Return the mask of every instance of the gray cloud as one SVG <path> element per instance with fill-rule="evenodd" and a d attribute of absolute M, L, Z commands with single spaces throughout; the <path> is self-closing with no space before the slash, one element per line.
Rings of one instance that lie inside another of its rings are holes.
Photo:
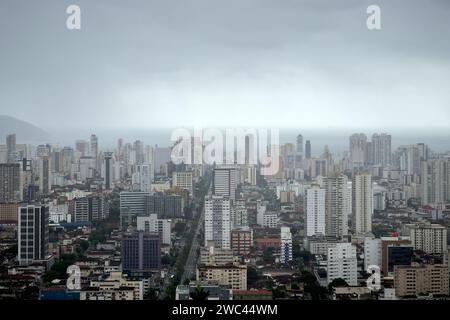
<path fill-rule="evenodd" d="M 340 1 L 248 0 L 221 1 L 217 0 L 119 1 L 110 0 L 82 1 L 39 1 L 39 5 L 22 0 L 3 0 L 0 4 L 0 97 L 1 113 L 16 116 L 49 129 L 67 126 L 75 127 L 217 125 L 323 127 L 447 126 L 450 119 L 449 103 L 450 45 L 447 39 L 450 28 L 450 3 L 446 1 L 404 0 L 393 1 L 381 0 L 374 1 L 344 0 Z M 82 31 L 68 31 L 65 27 L 65 8 L 72 3 L 80 5 L 82 12 Z M 367 31 L 365 24 L 367 6 L 374 3 L 380 5 L 382 12 L 382 31 Z"/>

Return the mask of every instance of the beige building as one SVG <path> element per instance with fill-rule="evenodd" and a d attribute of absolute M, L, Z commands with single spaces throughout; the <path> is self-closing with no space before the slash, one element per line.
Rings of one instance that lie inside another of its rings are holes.
<path fill-rule="evenodd" d="M 189 171 L 185 171 L 187 172 L 173 172 L 172 177 L 172 187 L 178 187 L 189 191 L 190 196 L 193 196 L 194 189 L 193 178 L 193 172 Z"/>
<path fill-rule="evenodd" d="M 89 290 L 92 291 L 87 296 L 101 296 L 101 292 L 105 293 L 103 297 L 110 297 L 114 300 L 121 300 L 119 299 L 115 299 L 113 298 L 124 297 L 128 298 L 122 300 L 143 300 L 144 290 L 142 281 L 133 281 L 129 280 L 122 276 L 122 272 L 111 272 L 108 278 L 104 280 L 98 281 L 91 281 Z M 129 299 L 128 289 L 123 288 L 132 288 L 132 294 L 131 299 Z M 94 289 L 97 288 L 98 290 Z"/>
<path fill-rule="evenodd" d="M 420 294 L 447 295 L 449 294 L 449 269 L 447 265 L 424 265 L 414 264 L 410 266 L 394 266 L 394 284 L 396 295 L 399 297 L 412 296 L 416 296 Z"/>
<path fill-rule="evenodd" d="M 247 266 L 235 263 L 234 264 L 220 265 L 199 265 L 197 271 L 197 281 L 206 281 L 216 283 L 220 285 L 229 286 L 234 290 L 247 290 Z"/>
<path fill-rule="evenodd" d="M 18 219 L 18 211 L 20 204 L 18 203 L 0 203 L 0 222 L 3 223 L 7 222 L 10 223 L 17 223 Z"/>
<path fill-rule="evenodd" d="M 420 250 L 430 254 L 438 254 L 447 253 L 447 228 L 441 225 L 437 224 L 426 224 L 420 224 L 408 225 L 404 228 L 409 229 L 409 233 L 412 245 L 413 245 L 415 250 Z"/>

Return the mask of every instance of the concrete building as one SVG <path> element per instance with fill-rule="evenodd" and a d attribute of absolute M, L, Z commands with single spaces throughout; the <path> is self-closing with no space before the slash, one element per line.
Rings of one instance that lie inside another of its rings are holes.
<path fill-rule="evenodd" d="M 423 223 L 410 225 L 403 226 L 409 230 L 410 240 L 415 250 L 420 250 L 425 252 L 429 254 L 443 254 L 448 252 L 447 245 L 447 228 L 441 225 L 437 224 Z"/>
<path fill-rule="evenodd" d="M 414 264 L 409 266 L 395 266 L 394 271 L 394 284 L 396 295 L 399 297 L 408 297 L 428 294 L 437 295 L 442 295 L 449 296 L 449 269 L 447 265 L 424 265 Z"/>
<path fill-rule="evenodd" d="M 215 246 L 214 241 L 208 241 L 207 246 L 200 248 L 200 257 L 199 264 L 212 265 L 224 265 L 236 262 L 233 254 L 233 250 L 224 248 L 219 248 Z"/>
<path fill-rule="evenodd" d="M 326 232 L 326 225 L 325 200 L 326 194 L 325 190 L 316 185 L 306 190 L 306 202 L 305 200 L 306 208 L 306 230 L 307 236 L 322 235 L 324 236 Z"/>
<path fill-rule="evenodd" d="M 157 214 L 151 214 L 148 216 L 137 216 L 137 230 L 142 231 L 154 233 L 158 233 L 161 239 L 162 244 L 171 245 L 171 220 L 167 219 L 158 219 Z"/>
<path fill-rule="evenodd" d="M 248 227 L 242 227 L 231 230 L 231 248 L 235 256 L 245 256 L 250 254 L 250 250 L 253 244 L 253 234 L 252 230 Z"/>
<path fill-rule="evenodd" d="M 231 202 L 229 198 L 222 196 L 213 195 L 206 198 L 205 201 L 205 245 L 207 245 L 208 241 L 214 241 L 216 247 L 220 248 L 229 249 L 231 244 L 230 242 L 231 220 Z"/>
<path fill-rule="evenodd" d="M 121 272 L 111 272 L 108 277 L 102 280 L 92 281 L 90 283 L 90 288 L 97 288 L 101 291 L 106 292 L 113 292 L 118 289 L 126 287 L 134 288 L 133 293 L 133 300 L 144 300 L 144 285 L 143 281 L 131 280 L 124 277 Z"/>
<path fill-rule="evenodd" d="M 327 262 L 327 284 L 331 283 L 335 279 L 340 278 L 344 280 L 351 286 L 358 286 L 357 277 L 357 264 L 356 247 L 349 243 L 338 243 L 335 247 L 331 247 L 328 249 Z"/>
<path fill-rule="evenodd" d="M 289 227 L 281 227 L 281 239 L 280 258 L 280 262 L 283 264 L 288 264 L 293 259 L 292 250 L 292 235 Z"/>
<path fill-rule="evenodd" d="M 211 283 L 216 283 L 223 286 L 230 286 L 231 289 L 236 290 L 247 290 L 247 266 L 236 263 L 232 264 L 224 265 L 199 265 L 197 269 L 197 281 L 207 281 Z"/>
<path fill-rule="evenodd" d="M 364 234 L 372 231 L 373 201 L 372 182 L 372 178 L 370 174 L 355 174 L 353 178 L 352 185 L 352 229 L 355 234 Z"/>
<path fill-rule="evenodd" d="M 237 177 L 236 168 L 232 167 L 218 167 L 214 168 L 213 177 L 213 191 L 214 195 L 225 196 L 232 200 L 235 200 L 236 196 L 237 181 Z"/>
<path fill-rule="evenodd" d="M 28 205 L 19 207 L 18 218 L 18 260 L 20 265 L 25 265 L 37 260 L 44 260 L 48 258 L 49 250 L 48 252 L 49 240 L 49 206 L 37 204 L 35 205 Z"/>
<path fill-rule="evenodd" d="M 181 172 L 173 172 L 172 175 L 172 187 L 178 187 L 189 191 L 190 196 L 193 196 L 194 192 L 193 172 L 191 171 L 183 171 Z"/>
<path fill-rule="evenodd" d="M 226 287 L 215 284 L 213 284 L 206 282 L 199 283 L 199 284 L 192 281 L 187 285 L 178 285 L 176 289 L 175 300 L 193 300 L 192 296 L 194 293 L 198 285 L 203 289 L 203 291 L 208 293 L 206 300 L 232 300 L 233 296 L 233 291 Z"/>
<path fill-rule="evenodd" d="M 366 271 L 369 266 L 373 265 L 378 266 L 381 271 L 382 263 L 382 243 L 381 239 L 374 238 L 370 237 L 365 237 L 364 240 L 364 270 Z"/>
<path fill-rule="evenodd" d="M 18 202 L 22 201 L 23 197 L 22 183 L 21 174 L 21 167 L 19 163 L 9 163 L 7 164 L 0 164 L 0 202 L 5 203 Z"/>
<path fill-rule="evenodd" d="M 148 192 L 130 192 L 126 191 L 120 193 L 120 223 L 122 231 L 131 225 L 134 225 L 136 218 L 136 216 L 146 214 L 147 212 L 147 206 L 149 194 Z"/>
<path fill-rule="evenodd" d="M 322 179 L 322 184 L 326 192 L 325 204 L 326 218 L 326 236 L 341 237 L 348 234 L 348 197 L 347 176 L 340 174 L 333 174 Z"/>
<path fill-rule="evenodd" d="M 125 233 L 122 238 L 122 268 L 124 272 L 138 273 L 155 271 L 160 269 L 160 258 L 161 254 L 160 249 L 160 243 L 161 243 L 159 235 L 155 233 L 150 233 L 141 231 L 130 233 Z"/>

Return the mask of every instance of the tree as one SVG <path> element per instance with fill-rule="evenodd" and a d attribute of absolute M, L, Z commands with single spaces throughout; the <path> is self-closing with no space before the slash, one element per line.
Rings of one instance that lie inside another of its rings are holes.
<path fill-rule="evenodd" d="M 333 288 L 342 287 L 349 287 L 348 283 L 343 279 L 341 278 L 335 278 L 328 286 L 328 290 L 331 294 L 333 292 Z"/>
<path fill-rule="evenodd" d="M 203 288 L 203 286 L 202 288 L 198 282 L 197 285 L 194 290 L 194 291 L 190 293 L 190 297 L 195 301 L 202 301 L 207 300 L 207 298 L 209 295 L 209 291 L 205 292 Z"/>
<path fill-rule="evenodd" d="M 249 284 L 253 284 L 254 283 L 259 279 L 259 274 L 257 269 L 251 266 L 248 266 L 247 271 L 247 280 Z"/>

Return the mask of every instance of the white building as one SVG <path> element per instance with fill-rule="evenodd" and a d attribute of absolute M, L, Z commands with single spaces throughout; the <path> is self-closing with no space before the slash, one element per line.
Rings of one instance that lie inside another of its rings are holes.
<path fill-rule="evenodd" d="M 369 266 L 374 265 L 378 266 L 381 270 L 382 264 L 382 243 L 381 239 L 372 238 L 367 236 L 364 240 L 364 270 L 366 271 Z"/>
<path fill-rule="evenodd" d="M 318 186 L 314 186 L 306 191 L 306 211 L 307 221 L 306 226 L 307 236 L 320 235 L 325 235 L 326 232 L 325 227 L 325 189 L 322 189 Z"/>
<path fill-rule="evenodd" d="M 331 247 L 328 249 L 327 262 L 327 283 L 329 284 L 335 279 L 341 278 L 347 282 L 351 286 L 357 286 L 357 259 L 356 248 L 350 243 L 338 243 L 335 247 Z"/>
<path fill-rule="evenodd" d="M 281 227 L 281 244 L 280 257 L 280 261 L 282 264 L 286 264 L 293 260 L 292 249 L 292 235 L 289 227 Z"/>
<path fill-rule="evenodd" d="M 352 189 L 352 226 L 354 234 L 363 234 L 369 232 L 371 232 L 372 228 L 373 202 L 372 179 L 370 174 L 355 174 L 353 178 Z"/>
<path fill-rule="evenodd" d="M 277 228 L 279 219 L 278 214 L 275 212 L 267 212 L 263 215 L 263 219 L 262 226 L 265 228 Z"/>
<path fill-rule="evenodd" d="M 410 239 L 413 246 L 415 250 L 420 250 L 425 252 L 429 254 L 440 254 L 447 253 L 447 228 L 441 225 L 437 224 L 419 224 L 407 225 L 403 227 L 410 230 Z"/>
<path fill-rule="evenodd" d="M 151 214 L 148 216 L 137 216 L 137 230 L 142 231 L 156 233 L 160 235 L 162 243 L 163 244 L 171 245 L 171 220 L 167 219 L 158 219 L 157 214 Z"/>
<path fill-rule="evenodd" d="M 231 200 L 223 196 L 212 195 L 205 199 L 205 247 L 208 243 L 208 241 L 214 241 L 215 247 L 219 248 L 230 249 L 231 214 Z"/>
<path fill-rule="evenodd" d="M 213 181 L 214 185 L 213 189 L 215 195 L 219 195 L 227 197 L 234 201 L 236 194 L 237 182 L 236 175 L 237 175 L 235 167 L 218 167 L 214 169 L 214 176 Z"/>

